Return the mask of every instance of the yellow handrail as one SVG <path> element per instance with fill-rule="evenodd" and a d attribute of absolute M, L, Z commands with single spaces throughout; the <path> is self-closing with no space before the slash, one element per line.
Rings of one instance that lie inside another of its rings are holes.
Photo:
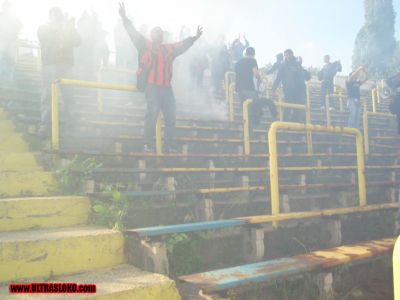
<path fill-rule="evenodd" d="M 235 78 L 236 74 L 237 73 L 233 72 L 230 71 L 225 73 L 224 86 L 226 98 L 227 101 L 229 101 L 229 90 L 230 84 L 235 82 Z"/>
<path fill-rule="evenodd" d="M 331 127 L 325 127 L 317 125 L 295 123 L 283 122 L 274 122 L 271 126 L 268 133 L 269 147 L 270 182 L 271 190 L 271 209 L 272 215 L 276 215 L 280 213 L 279 177 L 278 168 L 277 137 L 277 131 L 281 130 L 307 131 L 322 132 L 344 134 L 349 135 L 353 135 L 356 137 L 357 159 L 358 180 L 359 200 L 359 205 L 364 207 L 367 203 L 366 196 L 366 187 L 364 170 L 365 168 L 363 148 L 363 138 L 361 132 L 357 129 L 353 128 Z M 274 222 L 274 227 L 280 225 L 276 222 Z"/>
<path fill-rule="evenodd" d="M 156 125 L 156 153 L 159 157 L 160 156 L 163 154 L 163 150 L 162 131 L 162 120 L 161 113 L 158 114 Z"/>
<path fill-rule="evenodd" d="M 368 112 L 365 108 L 364 110 L 363 118 L 363 122 L 364 142 L 364 151 L 366 155 L 368 155 L 370 151 L 369 150 L 369 116 L 373 116 L 390 117 L 394 117 L 396 116 L 388 113 L 372 112 Z"/>
<path fill-rule="evenodd" d="M 399 237 L 396 242 L 393 253 L 393 275 L 394 293 L 394 300 L 400 300 L 400 237 Z"/>
<path fill-rule="evenodd" d="M 308 101 L 306 105 L 301 104 L 289 103 L 283 102 L 282 98 L 279 98 L 279 102 L 275 102 L 275 105 L 279 108 L 280 112 L 280 120 L 283 121 L 283 108 L 290 108 L 300 110 L 304 110 L 306 119 L 306 124 L 311 124 L 311 112 L 310 107 Z M 306 140 L 307 138 L 307 152 L 310 154 L 314 153 L 313 152 L 312 136 L 311 132 L 307 131 Z"/>
<path fill-rule="evenodd" d="M 58 107 L 59 97 L 59 86 L 62 85 L 83 87 L 90 88 L 102 89 L 117 90 L 123 91 L 136 92 L 137 90 L 135 86 L 119 84 L 105 83 L 67 79 L 58 79 L 52 83 L 51 92 L 51 99 L 52 109 L 51 113 L 52 121 L 52 146 L 53 150 L 59 150 L 59 111 Z"/>
<path fill-rule="evenodd" d="M 114 68 L 110 67 L 100 66 L 97 72 L 97 80 L 98 82 L 102 82 L 103 80 L 103 74 L 105 71 L 109 71 L 118 73 L 131 74 L 136 74 L 136 72 L 131 70 Z M 98 110 L 99 112 L 103 112 L 103 102 L 102 91 L 99 89 L 97 92 L 97 96 Z"/>
<path fill-rule="evenodd" d="M 372 112 L 376 113 L 376 100 L 378 92 L 376 88 L 375 88 L 371 90 L 372 104 Z"/>
<path fill-rule="evenodd" d="M 249 156 L 250 154 L 250 135 L 249 116 L 249 106 L 253 101 L 252 99 L 248 99 L 243 102 L 243 115 L 242 113 L 243 121 L 243 134 L 244 148 L 244 152 L 245 156 Z"/>
<path fill-rule="evenodd" d="M 234 121 L 234 93 L 236 85 L 234 82 L 232 82 L 229 87 L 228 94 L 229 92 L 228 99 L 228 105 L 229 121 Z"/>
<path fill-rule="evenodd" d="M 343 112 L 343 101 L 341 92 L 340 90 L 339 94 L 328 94 L 327 93 L 325 102 L 326 118 L 326 122 L 327 126 L 331 126 L 331 113 L 330 108 L 331 98 L 336 97 L 340 100 L 339 101 L 340 111 Z"/>

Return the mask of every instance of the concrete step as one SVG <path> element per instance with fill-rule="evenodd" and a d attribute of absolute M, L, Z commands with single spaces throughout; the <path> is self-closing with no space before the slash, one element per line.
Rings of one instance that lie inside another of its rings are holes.
<path fill-rule="evenodd" d="M 56 183 L 52 173 L 40 171 L 24 172 L 26 171 L 16 172 L 0 172 L 0 197 L 7 197 L 30 196 L 45 196 L 56 190 Z"/>
<path fill-rule="evenodd" d="M 55 275 L 71 274 L 98 269 L 112 267 L 120 264 L 124 262 L 123 253 L 124 245 L 122 233 L 107 229 L 86 226 L 84 227 L 77 227 L 28 231 L 10 232 L 6 232 L 0 233 L 0 281 L 7 282 L 37 277 L 44 278 Z"/>
<path fill-rule="evenodd" d="M 52 282 L 69 283 L 71 282 L 81 284 L 96 284 L 96 294 L 54 295 L 50 295 L 40 294 L 36 295 L 32 294 L 18 295 L 11 296 L 7 287 L 0 288 L 0 298 L 5 299 L 24 299 L 28 300 L 41 299 L 45 300 L 60 299 L 126 299 L 141 300 L 145 299 L 152 300 L 160 299 L 171 300 L 177 300 L 181 298 L 177 289 L 174 281 L 162 275 L 145 272 L 128 265 L 120 265 L 113 268 L 87 272 L 81 274 L 69 276 L 65 276 L 51 280 Z"/>
<path fill-rule="evenodd" d="M 12 153 L 19 152 L 28 152 L 29 148 L 28 144 L 24 141 L 21 135 L 16 133 L 9 133 L 5 134 L 1 134 L 0 145 L 0 151 L 5 152 L 14 152 Z"/>
<path fill-rule="evenodd" d="M 38 164 L 34 154 L 29 152 L 8 152 L 0 151 L 0 172 L 15 171 L 41 171 L 42 169 Z"/>
<path fill-rule="evenodd" d="M 90 201 L 87 197 L 67 196 L 60 196 L 56 197 L 17 198 L 0 199 L 0 232 L 35 229 L 50 228 L 55 228 L 87 224 L 90 208 Z"/>

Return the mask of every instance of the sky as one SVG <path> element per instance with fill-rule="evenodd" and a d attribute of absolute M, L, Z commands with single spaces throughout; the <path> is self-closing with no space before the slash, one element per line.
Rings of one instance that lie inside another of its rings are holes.
<path fill-rule="evenodd" d="M 260 66 L 273 61 L 276 54 L 288 48 L 292 48 L 297 56 L 302 56 L 304 66 L 321 66 L 323 54 L 330 54 L 333 60 L 341 60 L 345 72 L 349 72 L 351 67 L 351 58 L 355 38 L 364 21 L 363 0 L 213 0 L 148 0 L 144 1 L 126 0 L 127 11 L 138 27 L 142 24 L 147 24 L 151 26 L 160 25 L 163 29 L 177 33 L 183 24 L 191 28 L 193 33 L 198 23 L 204 27 L 205 38 L 212 40 L 221 33 L 225 34 L 227 41 L 231 40 L 241 33 L 245 33 L 251 45 L 256 48 L 256 55 Z M 118 0 L 13 0 L 16 12 L 24 24 L 23 38 L 35 39 L 37 27 L 46 22 L 49 8 L 57 5 L 72 15 L 79 16 L 84 9 L 94 9 L 102 20 L 104 28 L 110 33 L 108 42 L 112 43 L 112 32 L 118 17 Z M 399 16 L 396 20 L 396 38 L 400 40 L 400 0 L 393 0 L 394 7 Z"/>

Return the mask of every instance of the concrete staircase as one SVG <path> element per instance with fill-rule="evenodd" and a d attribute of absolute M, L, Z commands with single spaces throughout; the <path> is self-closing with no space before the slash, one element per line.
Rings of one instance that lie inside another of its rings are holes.
<path fill-rule="evenodd" d="M 35 282 L 64 282 L 89 283 L 97 285 L 97 294 L 73 295 L 72 298 L 113 299 L 179 299 L 180 297 L 173 281 L 161 275 L 144 272 L 125 264 L 123 235 L 118 231 L 87 225 L 91 208 L 89 199 L 85 197 L 71 196 L 48 196 L 56 192 L 56 182 L 51 172 L 44 172 L 29 149 L 28 145 L 16 131 L 12 122 L 8 121 L 5 113 L 0 111 L 0 283 L 0 299 L 54 299 L 54 295 L 30 295 L 10 296 L 8 283 Z"/>

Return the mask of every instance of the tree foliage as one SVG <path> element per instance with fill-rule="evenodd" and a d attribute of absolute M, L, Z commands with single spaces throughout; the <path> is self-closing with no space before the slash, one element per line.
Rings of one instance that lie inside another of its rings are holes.
<path fill-rule="evenodd" d="M 360 65 L 365 65 L 371 77 L 380 78 L 386 75 L 392 64 L 397 45 L 394 34 L 395 32 L 395 13 L 392 0 L 364 0 L 365 12 L 365 23 L 359 32 L 356 38 L 353 56 L 353 69 Z"/>

